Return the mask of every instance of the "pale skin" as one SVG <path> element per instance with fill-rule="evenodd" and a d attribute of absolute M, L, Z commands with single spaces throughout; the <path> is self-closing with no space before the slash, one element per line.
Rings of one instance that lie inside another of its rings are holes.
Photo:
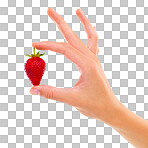
<path fill-rule="evenodd" d="M 49 8 L 47 12 L 49 16 L 57 25 L 59 29 L 65 38 L 67 42 L 65 43 L 47 41 L 37 42 L 33 42 L 32 46 L 40 50 L 50 50 L 59 53 L 63 54 L 63 55 L 74 63 L 80 72 L 80 77 L 78 81 L 73 88 L 57 88 L 52 86 L 46 85 L 33 86 L 29 92 L 34 95 L 39 95 L 48 99 L 51 99 L 59 101 L 75 107 L 79 112 L 88 117 L 100 120 L 111 126 L 113 128 L 134 146 L 137 148 L 148 148 L 148 121 L 142 118 L 131 111 L 122 104 L 116 97 L 112 90 L 106 77 L 104 73 L 100 62 L 97 56 L 99 52 L 98 45 L 98 37 L 97 33 L 95 29 L 90 23 L 88 19 L 84 14 L 81 9 L 76 10 L 76 14 L 80 20 L 83 25 L 88 37 L 87 45 L 84 44 L 76 34 L 77 33 L 73 32 L 66 22 L 64 21 L 62 17 L 51 8 Z"/>

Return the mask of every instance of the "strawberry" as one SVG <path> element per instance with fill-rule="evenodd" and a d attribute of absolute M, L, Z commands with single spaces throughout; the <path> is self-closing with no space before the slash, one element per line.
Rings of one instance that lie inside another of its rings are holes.
<path fill-rule="evenodd" d="M 45 71 L 46 65 L 45 61 L 41 58 L 39 57 L 44 55 L 45 54 L 40 54 L 40 51 L 35 54 L 35 48 L 33 48 L 33 54 L 29 55 L 27 53 L 26 57 L 27 56 L 31 57 L 26 61 L 25 66 L 25 71 L 32 84 L 35 86 L 35 85 L 39 85 L 43 75 Z"/>

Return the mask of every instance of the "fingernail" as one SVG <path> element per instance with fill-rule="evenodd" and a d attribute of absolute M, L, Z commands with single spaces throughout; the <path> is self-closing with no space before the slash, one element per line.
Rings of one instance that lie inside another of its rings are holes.
<path fill-rule="evenodd" d="M 52 11 L 56 11 L 52 8 L 51 9 Z"/>
<path fill-rule="evenodd" d="M 85 13 L 81 10 L 83 9 L 79 9 L 82 14 L 83 14 Z"/>
<path fill-rule="evenodd" d="M 36 45 L 41 43 L 39 42 L 32 42 L 34 43 L 31 43 L 35 45 L 36 43 Z"/>
<path fill-rule="evenodd" d="M 33 95 L 40 95 L 40 91 L 37 89 L 31 89 L 30 93 Z"/>
<path fill-rule="evenodd" d="M 50 8 L 49 8 L 47 12 L 50 13 L 52 11 L 56 12 L 55 11 L 52 7 Z"/>

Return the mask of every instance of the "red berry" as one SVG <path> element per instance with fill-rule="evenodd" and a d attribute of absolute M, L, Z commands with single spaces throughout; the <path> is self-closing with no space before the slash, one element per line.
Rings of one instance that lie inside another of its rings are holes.
<path fill-rule="evenodd" d="M 35 52 L 35 47 L 34 49 L 34 54 L 30 55 L 25 55 L 31 57 L 26 61 L 25 66 L 25 71 L 32 84 L 35 86 L 35 85 L 39 85 L 43 75 L 45 71 L 46 65 L 45 61 L 41 58 L 39 57 L 45 54 L 39 54 L 39 51 L 36 55 Z"/>

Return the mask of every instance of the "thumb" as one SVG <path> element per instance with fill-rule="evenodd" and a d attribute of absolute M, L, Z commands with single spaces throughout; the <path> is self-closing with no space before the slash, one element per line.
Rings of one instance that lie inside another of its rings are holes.
<path fill-rule="evenodd" d="M 34 95 L 39 95 L 45 98 L 50 99 L 51 99 L 62 102 L 67 103 L 69 104 L 70 102 L 68 101 L 72 100 L 70 98 L 72 95 L 72 89 L 70 88 L 57 88 L 52 86 L 46 85 L 41 85 L 37 86 L 33 86 L 30 90 L 30 93 Z"/>

